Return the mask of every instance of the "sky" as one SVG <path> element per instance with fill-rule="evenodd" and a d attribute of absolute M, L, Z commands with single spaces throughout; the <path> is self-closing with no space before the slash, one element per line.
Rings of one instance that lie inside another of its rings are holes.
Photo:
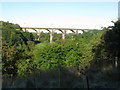
<path fill-rule="evenodd" d="M 62 2 L 58 0 L 58 2 L 54 0 L 51 0 L 51 2 L 47 0 L 44 1 L 44 2 L 41 0 L 39 1 L 35 0 L 34 2 L 30 0 L 26 0 L 26 2 L 21 1 L 21 2 L 18 0 L 16 0 L 20 2 L 16 2 L 13 0 L 9 2 L 10 1 L 6 0 L 0 2 L 0 20 L 4 21 L 8 21 L 13 23 L 18 24 L 22 27 L 32 27 L 55 28 L 71 28 L 90 29 L 99 29 L 102 27 L 107 27 L 112 25 L 114 24 L 110 21 L 116 21 L 118 18 L 118 1 L 116 0 L 113 1 L 113 0 L 105 0 L 101 2 L 99 0 L 95 2 L 95 0 L 91 0 L 91 2 L 87 0 L 83 1 L 73 0 L 75 1 L 71 0 L 62 1 Z"/>

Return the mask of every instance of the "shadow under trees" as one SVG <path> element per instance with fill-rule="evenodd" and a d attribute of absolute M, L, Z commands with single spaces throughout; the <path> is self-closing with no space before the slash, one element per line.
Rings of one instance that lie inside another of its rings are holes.
<path fill-rule="evenodd" d="M 95 87 L 112 88 L 120 88 L 119 83 L 120 85 L 120 76 L 119 78 L 120 72 L 120 46 L 119 48 L 120 44 L 120 39 L 119 41 L 120 35 L 120 20 L 119 20 L 115 22 L 114 21 L 114 26 L 102 29 L 104 30 L 103 36 L 102 34 L 100 45 L 99 43 L 95 48 L 94 46 L 92 51 L 95 53 L 93 60 L 91 61 L 90 62 L 90 66 L 88 70 L 87 71 L 88 76 L 90 80 L 90 82 L 94 84 L 94 83 L 98 84 L 98 86 L 96 85 Z M 101 86 L 100 84 L 101 82 Z"/>

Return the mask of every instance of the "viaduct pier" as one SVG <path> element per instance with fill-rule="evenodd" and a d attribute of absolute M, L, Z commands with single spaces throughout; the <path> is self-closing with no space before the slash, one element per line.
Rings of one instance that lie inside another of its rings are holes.
<path fill-rule="evenodd" d="M 89 31 L 90 30 L 94 30 L 92 29 L 83 29 L 69 28 L 40 28 L 36 27 L 38 28 L 34 27 L 21 27 L 23 31 L 27 32 L 31 32 L 29 31 L 33 30 L 37 33 L 39 42 L 40 40 L 40 36 L 41 32 L 47 30 L 50 34 L 50 44 L 53 40 L 54 32 L 56 31 L 60 31 L 62 34 L 62 39 L 65 39 L 65 37 L 67 33 L 67 31 L 72 31 L 72 33 L 78 34 L 80 32 L 84 33 L 85 32 Z"/>

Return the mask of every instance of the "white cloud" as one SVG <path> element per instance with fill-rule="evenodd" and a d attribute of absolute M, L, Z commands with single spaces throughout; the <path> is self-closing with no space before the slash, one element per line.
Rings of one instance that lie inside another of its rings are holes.
<path fill-rule="evenodd" d="M 22 27 L 41 27 L 50 28 L 50 27 L 54 28 L 58 27 L 56 28 L 73 28 L 88 29 L 100 29 L 102 27 L 107 27 L 113 25 L 113 23 L 111 23 L 111 20 L 106 18 L 90 17 L 76 16 L 77 17 L 71 16 L 72 17 L 68 16 L 69 17 L 63 16 L 42 16 L 40 17 L 27 17 L 14 19 L 9 22 L 11 22 L 19 24 Z"/>

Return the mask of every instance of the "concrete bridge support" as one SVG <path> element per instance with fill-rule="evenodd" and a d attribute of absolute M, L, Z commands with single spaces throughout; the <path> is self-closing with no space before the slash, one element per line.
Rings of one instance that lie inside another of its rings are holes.
<path fill-rule="evenodd" d="M 53 37 L 54 31 L 53 30 L 49 30 L 50 34 L 50 43 L 54 42 L 53 41 Z"/>
<path fill-rule="evenodd" d="M 62 39 L 65 39 L 66 34 L 66 30 L 62 30 Z"/>
<path fill-rule="evenodd" d="M 83 33 L 89 31 L 91 29 L 79 29 L 65 28 L 37 28 L 27 27 L 23 27 L 22 30 L 26 32 L 30 31 L 28 30 L 32 30 L 36 31 L 36 32 L 38 36 L 38 40 L 40 41 L 40 36 L 41 32 L 45 30 L 49 31 L 50 35 L 50 43 L 53 42 L 53 37 L 54 31 L 58 30 L 62 32 L 62 39 L 65 39 L 66 35 L 67 32 L 65 31 L 71 31 L 75 34 L 78 34 L 81 30 L 82 32 Z M 93 30 L 92 28 L 91 30 Z"/>
<path fill-rule="evenodd" d="M 75 34 L 78 34 L 78 30 L 76 30 Z"/>
<path fill-rule="evenodd" d="M 21 30 L 25 31 L 23 32 L 25 32 L 29 31 L 25 28 Z"/>
<path fill-rule="evenodd" d="M 66 34 L 66 30 L 65 30 L 57 29 L 62 32 L 62 39 L 65 39 Z"/>
<path fill-rule="evenodd" d="M 40 30 L 32 29 L 35 30 L 38 36 L 38 41 L 40 41 L 40 35 L 42 31 L 39 29 Z"/>
<path fill-rule="evenodd" d="M 41 31 L 39 32 L 37 32 L 38 37 L 38 41 L 40 41 L 40 37 Z"/>

